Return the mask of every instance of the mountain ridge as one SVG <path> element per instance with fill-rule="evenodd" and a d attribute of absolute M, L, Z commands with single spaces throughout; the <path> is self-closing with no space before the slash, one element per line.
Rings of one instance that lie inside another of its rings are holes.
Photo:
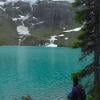
<path fill-rule="evenodd" d="M 4 43 L 0 43 L 2 45 L 13 45 L 11 44 L 18 45 L 18 44 L 25 45 L 44 45 L 46 41 L 47 42 L 48 42 L 48 38 L 52 35 L 61 33 L 63 30 L 64 29 L 69 29 L 75 27 L 76 25 L 74 21 L 74 16 L 75 14 L 72 7 L 70 3 L 66 2 L 66 5 L 65 2 L 50 2 L 50 3 L 42 1 L 32 5 L 31 6 L 29 2 L 17 1 L 19 2 L 14 2 L 4 3 L 3 5 L 3 0 L 2 1 L 2 3 L 0 3 L 0 19 L 3 19 L 1 20 L 0 21 L 1 25 L 4 24 L 3 20 L 6 20 L 6 23 L 8 23 L 8 29 L 11 30 L 12 30 L 11 33 L 13 33 L 14 37 L 14 41 L 17 41 L 13 43 L 10 43 L 10 40 L 6 42 Z M 26 34 L 22 33 L 22 29 L 24 29 L 28 32 L 25 33 L 29 32 L 29 34 Z M 2 34 L 5 34 L 1 31 L 5 29 L 0 29 L 0 36 L 2 39 Z M 21 39 L 23 40 L 22 43 L 18 43 L 22 40 Z M 12 41 L 12 36 L 11 39 Z M 5 24 L 4 26 L 6 26 Z M 0 40 L 2 40 L 1 38 Z M 6 39 L 4 40 L 6 41 Z M 13 27 L 13 30 L 12 29 Z M 9 31 L 8 32 L 9 34 Z M 10 36 L 9 37 L 10 39 Z"/>

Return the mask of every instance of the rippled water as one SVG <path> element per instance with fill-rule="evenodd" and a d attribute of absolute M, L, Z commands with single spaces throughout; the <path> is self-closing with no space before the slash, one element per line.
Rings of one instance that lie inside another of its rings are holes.
<path fill-rule="evenodd" d="M 45 48 L 37 47 L 33 47 L 9 46 L 1 46 L 0 49 L 0 100 L 15 100 L 14 98 L 16 97 L 20 100 L 21 96 L 26 95 L 30 95 L 33 99 L 34 100 L 66 100 L 67 95 L 72 85 L 71 77 L 71 73 L 81 69 L 83 68 L 81 67 L 87 63 L 86 61 L 82 62 L 79 62 L 78 59 L 80 56 L 80 49 L 60 48 Z"/>

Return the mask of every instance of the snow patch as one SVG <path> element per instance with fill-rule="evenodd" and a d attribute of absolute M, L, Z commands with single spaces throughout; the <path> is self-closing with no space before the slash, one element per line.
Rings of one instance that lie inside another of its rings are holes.
<path fill-rule="evenodd" d="M 57 45 L 52 43 L 45 46 L 46 47 L 57 47 Z"/>
<path fill-rule="evenodd" d="M 19 15 L 19 18 L 12 18 L 13 21 L 21 20 L 24 21 L 26 20 L 31 16 L 27 15 L 25 16 Z"/>
<path fill-rule="evenodd" d="M 43 24 L 44 22 L 45 21 L 41 21 L 35 24 L 36 25 Z"/>
<path fill-rule="evenodd" d="M 25 16 L 19 15 L 21 17 L 19 19 L 24 21 L 28 19 L 30 16 L 28 15 Z"/>
<path fill-rule="evenodd" d="M 21 25 L 19 26 L 17 26 L 17 31 L 19 35 L 30 35 L 28 27 Z"/>
<path fill-rule="evenodd" d="M 61 34 L 57 36 L 62 37 L 65 36 L 63 35 L 65 34 Z"/>
<path fill-rule="evenodd" d="M 63 30 L 67 29 L 65 28 L 67 27 L 63 27 Z"/>
<path fill-rule="evenodd" d="M 21 7 L 14 7 L 12 8 L 18 9 Z"/>
<path fill-rule="evenodd" d="M 19 25 L 21 26 L 17 26 L 17 31 L 19 35 L 18 44 L 18 45 L 22 45 L 21 44 L 27 37 L 28 36 L 30 35 L 28 27 L 27 27 L 23 25 Z"/>
<path fill-rule="evenodd" d="M 33 16 L 32 18 L 36 20 L 39 19 Z"/>
<path fill-rule="evenodd" d="M 83 26 L 73 29 L 64 31 L 62 32 L 77 32 L 81 30 Z"/>
<path fill-rule="evenodd" d="M 62 34 L 59 34 L 61 35 L 57 35 L 51 36 L 50 40 L 49 38 L 50 43 L 46 43 L 45 46 L 46 47 L 57 47 L 59 45 L 53 43 L 58 39 L 55 38 L 60 37 L 64 37 L 66 35 Z M 74 29 L 63 31 L 64 32 L 76 32 L 80 31 L 83 27 L 85 25 L 82 26 Z M 70 38 L 66 37 L 63 39 L 67 40 Z M 65 28 L 64 27 L 64 29 L 65 29 Z"/>
<path fill-rule="evenodd" d="M 70 38 L 66 37 L 65 40 L 68 40 Z"/>
<path fill-rule="evenodd" d="M 12 18 L 13 21 L 17 21 L 19 19 L 17 18 Z"/>
<path fill-rule="evenodd" d="M 56 37 L 58 36 L 51 36 L 50 40 L 49 38 L 50 42 L 51 43 L 55 43 L 53 42 L 57 40 Z"/>
<path fill-rule="evenodd" d="M 6 10 L 4 8 L 0 6 L 0 8 L 3 12 L 4 11 Z"/>
<path fill-rule="evenodd" d="M 1 1 L 0 2 L 0 6 L 4 6 L 5 2 Z"/>

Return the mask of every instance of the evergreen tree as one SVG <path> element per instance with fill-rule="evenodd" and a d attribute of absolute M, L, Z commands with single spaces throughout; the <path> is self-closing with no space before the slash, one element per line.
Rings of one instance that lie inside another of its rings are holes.
<path fill-rule="evenodd" d="M 81 47 L 83 55 L 82 54 L 82 58 L 86 57 L 88 55 L 93 54 L 94 56 L 94 58 L 91 64 L 86 66 L 87 67 L 83 70 L 81 72 L 82 77 L 92 73 L 94 73 L 94 83 L 96 84 L 100 84 L 100 0 L 76 0 L 74 4 L 73 5 L 77 7 L 78 10 L 76 16 L 76 20 L 82 24 L 84 24 L 84 25 L 78 38 L 78 40 L 75 44 L 74 46 L 77 47 Z"/>

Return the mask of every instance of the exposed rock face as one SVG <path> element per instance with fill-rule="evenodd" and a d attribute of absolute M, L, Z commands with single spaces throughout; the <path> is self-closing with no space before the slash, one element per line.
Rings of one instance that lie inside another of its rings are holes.
<path fill-rule="evenodd" d="M 19 21 L 21 16 L 25 16 L 29 17 L 25 20 L 23 21 L 27 24 L 26 25 L 32 26 L 32 23 L 35 24 L 39 22 L 40 21 L 44 21 L 44 25 L 47 25 L 45 26 L 50 25 L 57 26 L 61 27 L 66 25 L 71 26 L 73 23 L 74 11 L 70 8 L 73 8 L 70 6 L 72 5 L 67 2 L 48 2 L 50 3 L 43 1 L 42 1 L 37 4 L 35 4 L 31 5 L 30 3 L 26 2 L 19 1 L 14 3 L 13 2 L 5 3 L 5 5 L 0 8 L 0 17 L 3 13 L 3 12 L 7 14 L 11 19 L 15 18 L 19 18 L 17 21 L 16 19 L 16 23 L 19 22 Z M 28 24 L 30 23 L 31 25 Z M 15 21 L 14 19 L 13 21 Z"/>
<path fill-rule="evenodd" d="M 73 22 L 74 13 L 71 8 L 71 5 L 67 2 L 60 2 L 62 1 L 58 2 L 52 2 L 48 3 L 44 1 L 45 2 L 39 2 L 37 6 L 32 8 L 34 8 L 33 14 L 37 17 L 43 20 L 44 20 L 46 25 L 60 26 L 64 26 L 67 25 L 69 26 L 74 23 Z"/>
<path fill-rule="evenodd" d="M 36 3 L 38 4 L 31 4 L 28 2 L 19 1 L 17 2 L 6 2 L 6 0 L 1 0 L 0 3 L 0 23 L 4 25 L 3 26 L 5 26 L 5 21 L 3 23 L 3 20 L 5 20 L 10 30 L 11 28 L 11 31 L 13 27 L 13 31 L 7 33 L 12 33 L 16 36 L 16 44 L 18 40 L 17 39 L 18 38 L 17 29 L 18 26 L 22 25 L 28 28 L 30 32 L 31 35 L 36 35 L 35 29 L 38 29 L 41 31 L 39 28 L 43 27 L 44 29 L 44 30 L 49 28 L 47 27 L 51 27 L 60 29 L 65 28 L 63 27 L 69 28 L 73 27 L 75 23 L 74 22 L 74 12 L 70 3 L 66 2 L 57 1 L 55 2 L 51 0 L 48 1 L 48 2 L 44 0 L 45 1 L 40 1 Z M 41 41 L 45 41 L 43 37 L 42 39 L 38 38 L 40 39 L 33 39 L 36 40 Z M 3 29 L 4 30 L 2 26 L 2 28 L 0 31 L 0 36 Z M 31 44 L 32 44 L 33 41 L 35 43 L 33 40 L 31 40 L 32 42 L 27 42 Z M 38 44 L 42 44 L 43 43 L 39 43 L 35 42 Z M 36 38 L 33 36 L 32 36 L 32 37 Z M 24 42 L 23 44 L 25 44 Z M 42 32 L 41 33 L 42 35 Z M 9 42 L 8 43 L 9 45 Z"/>

